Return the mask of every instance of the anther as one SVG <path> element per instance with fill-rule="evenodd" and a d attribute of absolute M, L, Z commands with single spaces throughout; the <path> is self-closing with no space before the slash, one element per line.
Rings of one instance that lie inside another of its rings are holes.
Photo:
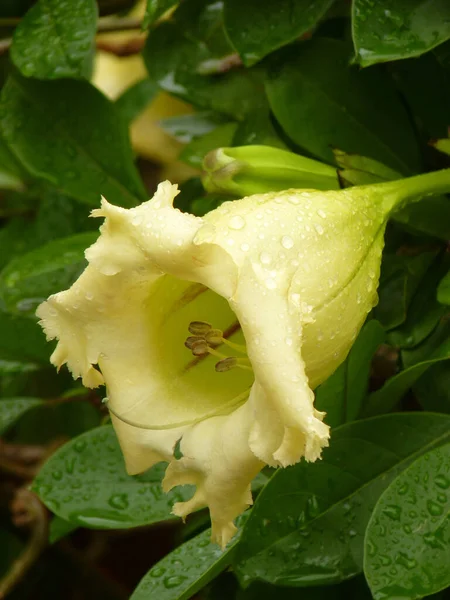
<path fill-rule="evenodd" d="M 188 331 L 192 334 L 196 336 L 203 336 L 207 334 L 212 328 L 211 324 L 201 321 L 193 321 L 189 324 L 188 329 Z"/>
<path fill-rule="evenodd" d="M 191 348 L 191 350 L 194 356 L 200 356 L 208 353 L 210 349 L 209 348 L 207 343 L 205 339 L 199 338 L 199 339 L 193 342 Z"/>
<path fill-rule="evenodd" d="M 205 338 L 208 343 L 209 344 L 213 346 L 217 346 L 222 344 L 224 340 L 223 337 L 223 333 L 221 330 L 217 329 L 212 329 L 205 334 Z"/>
<path fill-rule="evenodd" d="M 216 363 L 215 367 L 215 371 L 218 372 L 225 372 L 230 370 L 235 367 L 237 363 L 237 359 L 234 357 L 228 357 Z"/>
<path fill-rule="evenodd" d="M 184 344 L 188 349 L 192 349 L 193 344 L 196 342 L 204 340 L 204 338 L 199 336 L 190 336 L 185 340 Z"/>

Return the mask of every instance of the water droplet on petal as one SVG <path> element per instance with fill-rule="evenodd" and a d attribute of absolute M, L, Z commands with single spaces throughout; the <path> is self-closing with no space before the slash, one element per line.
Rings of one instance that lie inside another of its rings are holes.
<path fill-rule="evenodd" d="M 286 249 L 291 249 L 294 245 L 294 240 L 289 236 L 283 236 L 281 240 L 281 245 Z"/>
<path fill-rule="evenodd" d="M 263 264 L 269 265 L 272 261 L 272 259 L 271 255 L 266 252 L 261 252 L 260 257 L 259 255 L 260 261 Z"/>
<path fill-rule="evenodd" d="M 243 217 L 239 215 L 235 215 L 230 219 L 228 224 L 229 228 L 233 229 L 234 230 L 239 230 L 244 228 L 245 226 L 245 221 Z"/>

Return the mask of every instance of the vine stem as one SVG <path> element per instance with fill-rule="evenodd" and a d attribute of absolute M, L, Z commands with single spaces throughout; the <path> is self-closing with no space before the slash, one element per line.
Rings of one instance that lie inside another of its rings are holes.
<path fill-rule="evenodd" d="M 25 513 L 26 517 L 30 522 L 31 532 L 25 549 L 21 555 L 14 561 L 5 577 L 0 580 L 0 600 L 3 600 L 6 596 L 19 582 L 38 558 L 47 544 L 48 522 L 46 510 L 35 494 L 26 488 L 21 488 L 16 493 L 15 500 L 16 506 L 20 506 L 20 510 Z"/>

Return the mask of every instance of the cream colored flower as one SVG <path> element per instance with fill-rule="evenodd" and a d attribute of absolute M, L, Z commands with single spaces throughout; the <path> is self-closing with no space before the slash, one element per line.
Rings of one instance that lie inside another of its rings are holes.
<path fill-rule="evenodd" d="M 181 484 L 196 484 L 196 492 L 190 501 L 174 505 L 174 513 L 183 517 L 199 507 L 209 506 L 214 540 L 224 546 L 234 533 L 233 519 L 251 503 L 250 482 L 265 464 L 284 467 L 302 460 L 315 461 L 328 444 L 329 432 L 322 413 L 315 410 L 313 389 L 328 377 L 345 358 L 368 312 L 374 307 L 386 219 L 391 209 L 400 201 L 399 183 L 325 192 L 288 190 L 284 192 L 252 196 L 225 204 L 202 218 L 178 211 L 171 206 L 178 188 L 164 181 L 150 201 L 129 210 L 111 205 L 105 199 L 92 216 L 105 218 L 98 241 L 85 252 L 89 265 L 70 289 L 50 297 L 36 312 L 49 339 L 59 339 L 51 360 L 58 368 L 64 364 L 88 387 L 107 385 L 108 403 L 129 473 L 140 473 L 159 461 L 169 461 L 163 485 L 165 490 Z M 173 458 L 174 447 L 181 438 L 182 459 Z"/>

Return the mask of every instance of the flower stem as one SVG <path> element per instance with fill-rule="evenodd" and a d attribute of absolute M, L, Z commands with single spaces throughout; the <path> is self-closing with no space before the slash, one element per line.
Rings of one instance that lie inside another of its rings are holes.
<path fill-rule="evenodd" d="M 384 188 L 386 194 L 384 200 L 387 211 L 397 210 L 402 208 L 410 202 L 420 201 L 424 197 L 441 194 L 450 193 L 450 169 L 443 169 L 445 170 L 436 171 L 411 177 L 396 181 L 379 184 L 379 189 Z"/>

